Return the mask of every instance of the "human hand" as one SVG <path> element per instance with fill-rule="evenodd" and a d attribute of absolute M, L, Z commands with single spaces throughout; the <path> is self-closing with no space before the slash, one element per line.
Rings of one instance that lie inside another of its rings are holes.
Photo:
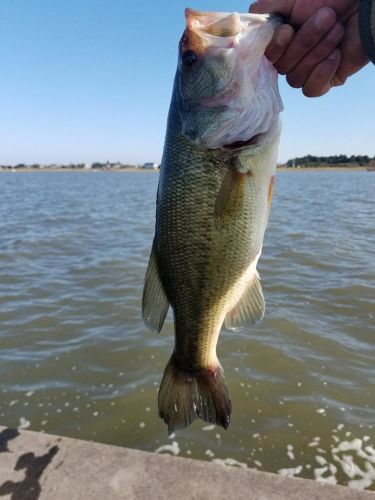
<path fill-rule="evenodd" d="M 250 6 L 250 13 L 262 13 L 277 12 L 281 14 L 287 23 L 279 27 L 266 51 L 266 55 L 276 68 L 280 74 L 285 74 L 288 82 L 292 87 L 301 88 L 304 94 L 309 97 L 317 97 L 326 93 L 334 86 L 342 85 L 348 77 L 358 71 L 367 64 L 368 59 L 364 52 L 360 38 L 358 22 L 358 0 L 258 0 Z"/>

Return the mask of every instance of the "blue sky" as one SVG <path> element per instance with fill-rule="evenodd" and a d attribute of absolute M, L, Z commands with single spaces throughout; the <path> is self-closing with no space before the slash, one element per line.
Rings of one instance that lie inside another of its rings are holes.
<path fill-rule="evenodd" d="M 0 0 L 0 164 L 111 161 L 142 163 L 146 161 L 160 161 L 164 138 L 166 120 L 176 62 L 177 44 L 184 27 L 183 7 L 188 6 L 204 10 L 247 11 L 249 3 L 245 1 L 201 0 L 197 2 L 154 0 L 133 1 L 119 0 Z M 281 77 L 280 86 L 285 108 L 283 115 L 284 128 L 279 157 L 280 161 L 309 153 L 318 155 L 335 154 L 375 154 L 375 68 L 369 65 L 345 85 L 318 99 L 307 99 L 298 91 L 290 89 Z"/>

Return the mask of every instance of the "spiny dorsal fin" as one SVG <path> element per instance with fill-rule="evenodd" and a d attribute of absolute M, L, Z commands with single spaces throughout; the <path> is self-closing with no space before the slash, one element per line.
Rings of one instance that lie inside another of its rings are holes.
<path fill-rule="evenodd" d="M 265 310 L 265 303 L 260 281 L 259 274 L 255 272 L 254 278 L 245 291 L 239 302 L 237 304 L 226 316 L 225 323 L 226 328 L 230 330 L 237 330 L 255 323 L 263 318 Z"/>
<path fill-rule="evenodd" d="M 142 314 L 145 325 L 156 333 L 160 332 L 164 323 L 169 307 L 169 302 L 164 290 L 161 280 L 157 261 L 154 246 L 153 246 L 150 257 L 148 266 L 145 277 L 145 281 L 142 300 Z"/>

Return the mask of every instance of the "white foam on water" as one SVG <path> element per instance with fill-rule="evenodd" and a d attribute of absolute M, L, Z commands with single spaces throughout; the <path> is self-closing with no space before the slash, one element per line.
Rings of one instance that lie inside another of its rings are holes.
<path fill-rule="evenodd" d="M 24 395 L 27 397 L 31 397 L 34 393 L 34 391 L 32 390 L 30 391 L 29 391 Z"/>
<path fill-rule="evenodd" d="M 302 472 L 304 466 L 300 465 L 292 468 L 287 468 L 279 469 L 278 473 L 282 476 L 287 477 L 294 477 Z"/>
<path fill-rule="evenodd" d="M 215 429 L 215 425 L 208 425 L 201 428 L 203 429 L 201 430 L 206 431 L 211 431 Z"/>
<path fill-rule="evenodd" d="M 315 477 L 318 481 L 332 484 L 337 484 L 337 474 L 341 475 L 343 474 L 349 479 L 348 486 L 359 490 L 367 488 L 375 482 L 375 467 L 372 465 L 375 464 L 375 448 L 370 445 L 364 445 L 364 443 L 369 441 L 369 437 L 365 435 L 362 439 L 358 438 L 340 440 L 338 435 L 333 434 L 332 438 L 335 444 L 330 450 L 331 458 L 327 457 L 316 456 L 315 458 L 321 467 L 314 469 L 314 473 Z M 339 424 L 336 431 L 343 431 L 344 424 Z M 353 434 L 346 431 L 345 438 Z"/>
<path fill-rule="evenodd" d="M 321 483 L 329 484 L 333 485 L 337 484 L 337 480 L 335 476 L 337 469 L 333 466 L 328 466 L 330 465 L 314 469 L 314 475 L 316 480 Z M 329 475 L 325 475 L 328 471 Z"/>
<path fill-rule="evenodd" d="M 288 457 L 290 460 L 294 460 L 295 458 L 295 456 L 293 450 L 294 449 L 292 445 L 290 444 L 288 444 L 287 447 L 287 453 Z"/>
<path fill-rule="evenodd" d="M 177 441 L 173 441 L 172 444 L 169 444 L 163 445 L 159 447 L 155 450 L 155 453 L 160 453 L 167 452 L 172 454 L 176 456 L 179 455 L 180 451 L 180 449 L 179 445 Z"/>
<path fill-rule="evenodd" d="M 316 450 L 315 461 L 316 465 L 306 464 L 301 465 L 297 464 L 293 467 L 280 469 L 278 474 L 288 477 L 293 477 L 300 474 L 304 468 L 311 471 L 318 482 L 330 484 L 334 485 L 340 483 L 345 484 L 343 476 L 347 478 L 346 484 L 351 487 L 360 490 L 370 487 L 375 483 L 375 446 L 370 441 L 370 437 L 366 435 L 360 438 L 347 439 L 353 436 L 353 433 L 348 431 L 343 432 L 344 424 L 340 424 L 332 431 L 331 437 L 332 441 L 330 445 L 322 441 L 321 437 L 315 436 L 311 441 L 307 443 L 307 446 Z M 287 455 L 290 460 L 295 460 L 295 445 L 287 444 Z"/>
<path fill-rule="evenodd" d="M 323 457 L 318 455 L 316 456 L 315 457 L 316 461 L 320 464 L 319 465 L 323 466 L 327 464 L 327 460 Z"/>
<path fill-rule="evenodd" d="M 205 452 L 205 455 L 211 458 L 212 458 L 216 455 L 209 449 L 208 448 Z"/>
<path fill-rule="evenodd" d="M 354 489 L 361 490 L 362 490 L 371 486 L 372 482 L 371 480 L 367 479 L 361 479 L 359 480 L 355 480 L 349 481 L 348 486 Z"/>
<path fill-rule="evenodd" d="M 317 437 L 314 437 L 312 441 L 309 443 L 308 444 L 309 447 L 315 447 L 319 445 L 320 443 L 320 437 L 316 436 Z"/>
<path fill-rule="evenodd" d="M 234 466 L 244 468 L 248 468 L 248 466 L 247 464 L 236 460 L 231 458 L 222 459 L 216 458 L 217 459 L 213 459 L 212 462 L 221 465 Z"/>
<path fill-rule="evenodd" d="M 21 417 L 19 420 L 19 424 L 18 428 L 21 429 L 26 429 L 30 427 L 31 426 L 31 422 L 24 417 Z"/>

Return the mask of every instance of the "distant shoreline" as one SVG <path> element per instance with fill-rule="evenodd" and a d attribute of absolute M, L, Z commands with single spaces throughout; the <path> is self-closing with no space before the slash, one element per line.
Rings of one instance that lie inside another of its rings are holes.
<path fill-rule="evenodd" d="M 0 174 L 5 173 L 76 173 L 80 172 L 85 173 L 159 173 L 159 169 L 130 168 L 118 169 L 83 169 L 61 168 L 48 168 L 44 169 L 30 168 L 18 168 L 0 169 Z M 368 167 L 364 166 L 356 167 L 325 167 L 278 167 L 276 172 L 320 172 L 324 171 L 343 172 L 348 172 L 367 171 Z"/>
<path fill-rule="evenodd" d="M 354 167 L 331 167 L 324 166 L 320 167 L 278 167 L 276 172 L 302 172 L 306 171 L 310 172 L 319 171 L 325 171 L 346 172 L 367 171 L 368 167 L 364 166 Z"/>
<path fill-rule="evenodd" d="M 71 168 L 46 168 L 42 169 L 34 168 L 14 168 L 0 169 L 0 173 L 45 173 L 81 173 L 79 172 L 86 173 L 133 173 L 137 172 L 144 173 L 154 173 L 159 172 L 159 169 L 148 169 L 132 167 L 122 169 L 108 168 L 99 169 Z"/>

